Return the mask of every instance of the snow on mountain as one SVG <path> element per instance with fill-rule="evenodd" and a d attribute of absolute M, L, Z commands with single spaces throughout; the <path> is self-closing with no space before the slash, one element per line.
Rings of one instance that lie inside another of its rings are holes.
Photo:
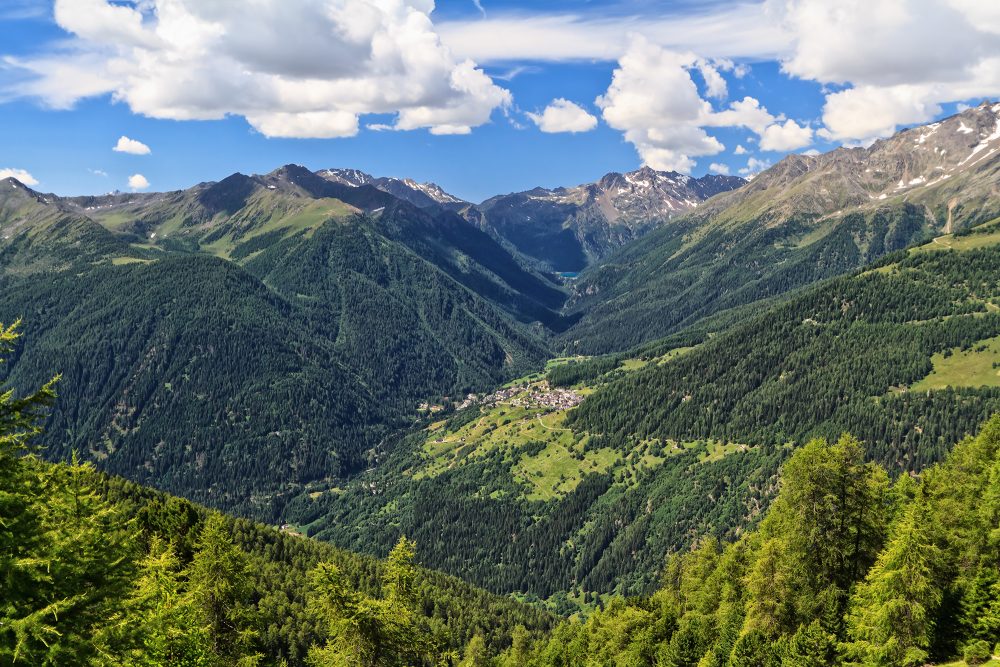
<path fill-rule="evenodd" d="M 557 270 L 577 271 L 652 228 L 694 208 L 716 194 L 737 188 L 746 183 L 743 178 L 713 175 L 696 178 L 675 172 L 663 172 L 645 167 L 625 174 L 612 172 L 593 183 L 552 189 L 538 188 L 524 192 L 494 197 L 480 204 L 472 221 L 516 247 L 522 252 Z"/>
<path fill-rule="evenodd" d="M 448 193 L 435 183 L 419 183 L 409 178 L 377 177 L 356 169 L 336 168 L 317 171 L 318 176 L 330 181 L 355 187 L 370 185 L 422 208 L 438 206 L 455 210 L 465 207 L 469 203 Z"/>

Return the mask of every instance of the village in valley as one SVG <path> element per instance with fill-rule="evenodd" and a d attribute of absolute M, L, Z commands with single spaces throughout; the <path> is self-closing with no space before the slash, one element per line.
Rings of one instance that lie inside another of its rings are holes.
<path fill-rule="evenodd" d="M 475 394 L 470 394 L 456 407 L 462 409 L 476 405 L 490 406 L 503 403 L 518 407 L 533 408 L 547 408 L 555 410 L 568 410 L 578 405 L 584 399 L 581 394 L 571 389 L 561 388 L 552 388 L 547 380 L 543 380 L 535 382 L 525 382 L 502 388 L 495 392 L 481 397 Z"/>

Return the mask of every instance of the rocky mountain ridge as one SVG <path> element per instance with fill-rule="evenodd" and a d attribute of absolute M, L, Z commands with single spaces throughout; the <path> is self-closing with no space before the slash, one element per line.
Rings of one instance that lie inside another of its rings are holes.
<path fill-rule="evenodd" d="M 584 315 L 566 338 L 573 351 L 610 351 L 667 335 L 718 313 L 782 295 L 801 286 L 864 266 L 884 255 L 938 235 L 964 230 L 1000 216 L 1000 104 L 988 102 L 933 123 L 908 129 L 866 147 L 842 147 L 821 155 L 790 155 L 737 190 L 719 194 L 698 207 L 654 229 L 585 273 L 575 284 L 570 308 Z"/>
<path fill-rule="evenodd" d="M 521 252 L 558 271 L 577 272 L 660 224 L 696 207 L 711 196 L 743 186 L 747 181 L 738 177 L 711 175 L 696 178 L 675 172 L 665 172 L 643 167 L 635 171 L 624 173 L 610 172 L 594 183 L 553 189 L 537 188 L 523 192 L 496 196 L 480 204 L 472 221 L 483 229 L 513 245 Z"/>

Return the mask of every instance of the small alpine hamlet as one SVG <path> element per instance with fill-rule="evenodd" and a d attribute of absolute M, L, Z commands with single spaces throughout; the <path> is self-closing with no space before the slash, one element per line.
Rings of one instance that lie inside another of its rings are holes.
<path fill-rule="evenodd" d="M 0 667 L 1000 667 L 1000 0 L 2 0 L 0 21 Z"/>

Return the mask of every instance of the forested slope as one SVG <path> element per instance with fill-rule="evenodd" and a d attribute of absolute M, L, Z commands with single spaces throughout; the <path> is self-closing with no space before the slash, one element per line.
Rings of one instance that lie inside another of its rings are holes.
<path fill-rule="evenodd" d="M 537 644 L 517 646 L 506 655 L 508 663 L 534 667 L 588 664 L 641 665 L 852 665 L 906 667 L 965 658 L 961 665 L 983 664 L 1000 650 L 1000 417 L 994 417 L 975 438 L 964 440 L 941 462 L 915 479 L 904 475 L 892 484 L 884 468 L 865 461 L 864 446 L 846 435 L 836 441 L 816 440 L 798 450 L 783 467 L 779 494 L 758 530 L 728 545 L 708 538 L 668 561 L 658 591 L 647 599 L 615 600 L 584 622 L 566 622 Z"/>
<path fill-rule="evenodd" d="M 715 197 L 608 258 L 606 262 L 585 272 L 577 283 L 571 310 L 581 315 L 581 321 L 562 337 L 567 350 L 576 353 L 617 352 L 680 330 L 712 314 L 776 296 L 861 267 L 933 235 L 953 233 L 979 225 L 1000 215 L 996 184 L 1000 169 L 1000 105 L 984 103 L 941 121 L 905 130 L 865 148 L 841 148 L 816 156 L 790 155 L 740 188 Z"/>
<path fill-rule="evenodd" d="M 551 308 L 563 299 L 559 289 L 525 269 L 486 235 L 448 213 L 435 217 L 373 188 L 350 188 L 287 168 L 267 177 L 235 177 L 180 193 L 68 200 L 42 195 L 8 179 L 0 195 L 6 237 L 0 245 L 0 317 L 9 322 L 23 317 L 28 335 L 2 373 L 16 387 L 34 386 L 54 369 L 63 373 L 62 394 L 43 437 L 48 455 L 61 458 L 74 448 L 102 469 L 247 516 L 276 519 L 288 494 L 300 491 L 307 482 L 337 480 L 373 464 L 386 435 L 412 422 L 421 401 L 490 388 L 539 364 L 550 352 L 535 322 L 560 320 Z M 339 193 L 353 204 L 330 198 Z"/>
<path fill-rule="evenodd" d="M 6 392 L 0 400 L 0 508 L 6 529 L 0 533 L 0 569 L 4 603 L 0 610 L 0 659 L 10 664 L 63 665 L 439 665 L 534 667 L 581 665 L 859 665 L 912 667 L 964 657 L 964 665 L 984 664 L 1000 646 L 1000 415 L 917 476 L 902 475 L 893 482 L 885 469 L 867 460 L 864 445 L 849 436 L 814 440 L 796 450 L 782 467 L 778 495 L 757 528 L 732 542 L 703 537 L 665 562 L 656 592 L 645 598 L 604 597 L 589 616 L 556 622 L 550 615 L 412 565 L 415 544 L 401 539 L 383 564 L 293 534 L 226 517 L 173 497 L 97 473 L 88 465 L 43 463 L 31 455 L 39 423 L 52 402 L 57 381 L 23 397 Z M 0 337 L 8 354 L 17 332 L 6 328 Z"/>
<path fill-rule="evenodd" d="M 992 222 L 885 259 L 882 265 L 813 287 L 717 335 L 677 335 L 623 355 L 557 360 L 545 376 L 529 376 L 508 393 L 435 421 L 394 445 L 385 465 L 333 493 L 319 485 L 288 508 L 315 535 L 360 550 L 384 549 L 403 533 L 421 537 L 424 562 L 500 592 L 518 591 L 548 599 L 555 608 L 571 609 L 604 592 L 638 593 L 651 587 L 663 553 L 682 548 L 701 535 L 734 540 L 756 524 L 773 497 L 778 468 L 793 450 L 813 437 L 855 433 L 866 445 L 867 454 L 896 475 L 921 469 L 941 459 L 951 446 L 1000 408 L 1000 228 Z M 557 396 L 557 385 L 577 394 L 579 406 L 550 407 L 536 398 Z"/>
<path fill-rule="evenodd" d="M 345 658 L 369 665 L 436 665 L 457 656 L 468 643 L 495 652 L 510 644 L 512 635 L 534 633 L 549 627 L 553 619 L 544 612 L 483 592 L 455 579 L 413 567 L 413 542 L 400 541 L 386 563 L 354 555 L 295 534 L 220 515 L 180 499 L 95 472 L 89 464 L 41 462 L 33 440 L 60 382 L 49 382 L 38 392 L 21 397 L 6 392 L 0 400 L 0 517 L 4 521 L 0 537 L 0 662 L 18 665 L 204 665 L 307 664 L 341 664 Z M 17 335 L 11 327 L 0 336 L 6 354 Z"/>
<path fill-rule="evenodd" d="M 614 439 L 655 438 L 714 438 L 747 443 L 803 441 L 811 437 L 849 431 L 871 444 L 872 453 L 890 468 L 917 469 L 939 458 L 950 445 L 1000 407 L 1000 377 L 956 377 L 950 384 L 925 386 L 917 384 L 956 355 L 979 349 L 979 363 L 994 369 L 993 339 L 1000 334 L 1000 247 L 995 225 L 963 238 L 980 240 L 979 246 L 957 251 L 936 242 L 863 273 L 831 281 L 714 338 L 670 364 L 650 367 L 606 386 L 582 404 L 569 420 L 576 428 Z"/>

